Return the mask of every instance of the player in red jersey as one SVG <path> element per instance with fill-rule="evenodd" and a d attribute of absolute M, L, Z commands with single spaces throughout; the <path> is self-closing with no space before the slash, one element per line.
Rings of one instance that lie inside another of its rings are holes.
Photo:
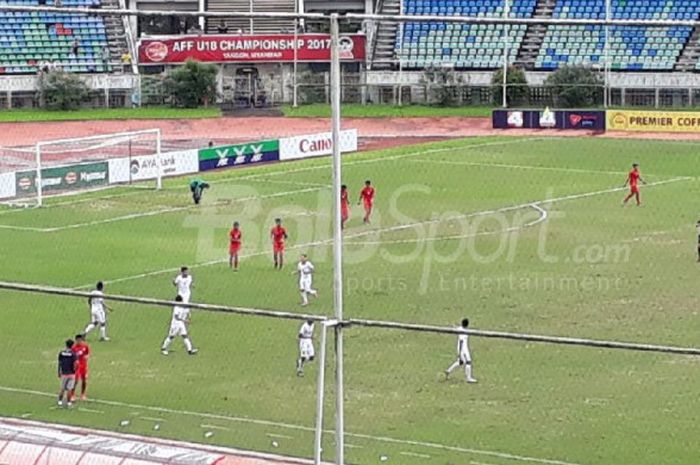
<path fill-rule="evenodd" d="M 75 385 L 70 394 L 70 398 L 71 402 L 75 400 L 75 389 L 77 386 L 78 382 L 81 382 L 81 393 L 80 400 L 86 400 L 87 390 L 88 366 L 88 361 L 90 354 L 90 348 L 87 343 L 86 343 L 82 334 L 78 334 L 75 338 L 75 342 L 71 349 L 75 355 L 77 360 L 76 364 Z"/>
<path fill-rule="evenodd" d="M 630 192 L 623 201 L 624 206 L 634 195 L 636 202 L 637 206 L 641 205 L 640 195 L 638 183 L 640 180 L 643 184 L 647 183 L 642 179 L 638 164 L 634 163 L 632 166 L 632 170 L 630 171 L 623 187 L 626 187 L 629 183 Z"/>
<path fill-rule="evenodd" d="M 364 205 L 365 215 L 363 219 L 365 224 L 370 224 L 370 216 L 372 211 L 375 193 L 375 189 L 371 185 L 370 180 L 365 181 L 365 186 L 360 193 L 360 197 L 358 201 L 359 206 L 360 202 Z"/>
<path fill-rule="evenodd" d="M 282 225 L 282 220 L 278 217 L 275 221 L 275 226 L 272 227 L 270 234 L 272 240 L 273 250 L 274 267 L 277 269 L 282 269 L 283 265 L 284 250 L 285 246 L 285 241 L 288 237 L 286 230 Z"/>
<path fill-rule="evenodd" d="M 233 271 L 238 271 L 239 258 L 238 255 L 241 247 L 242 241 L 242 233 L 239 226 L 239 222 L 233 222 L 233 226 L 229 233 L 230 242 L 229 253 L 229 266 L 235 270 Z"/>
<path fill-rule="evenodd" d="M 341 189 L 341 193 L 340 197 L 341 203 L 341 227 L 344 228 L 346 223 L 349 218 L 350 211 L 349 200 L 349 194 L 347 190 L 347 186 L 342 184 Z"/>

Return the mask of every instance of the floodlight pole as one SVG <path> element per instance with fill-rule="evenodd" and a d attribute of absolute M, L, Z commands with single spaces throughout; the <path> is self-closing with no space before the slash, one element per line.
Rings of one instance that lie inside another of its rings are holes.
<path fill-rule="evenodd" d="M 36 158 L 36 166 L 35 187 L 37 195 L 37 206 L 42 206 L 43 202 L 43 191 L 42 168 L 41 143 L 37 143 L 35 152 Z"/>
<path fill-rule="evenodd" d="M 158 190 L 162 189 L 162 177 L 163 173 L 162 160 L 162 152 L 161 129 L 158 127 L 156 135 L 156 156 L 157 168 L 156 172 L 157 174 L 157 178 L 156 182 Z"/>
<path fill-rule="evenodd" d="M 295 109 L 298 105 L 297 89 L 298 83 L 297 79 L 298 65 L 298 47 L 297 49 L 298 36 L 299 22 L 298 18 L 295 18 L 294 23 L 294 43 L 293 76 L 293 106 Z M 295 2 L 295 9 L 298 9 L 298 2 Z"/>
<path fill-rule="evenodd" d="M 327 327 L 336 324 L 335 320 L 321 322 L 321 335 L 319 349 L 319 367 L 317 391 L 316 423 L 315 428 L 314 459 L 314 465 L 322 465 L 321 459 L 322 455 L 322 441 L 325 394 L 325 371 L 326 361 Z"/>
<path fill-rule="evenodd" d="M 609 27 L 606 23 L 604 27 L 604 38 L 605 42 L 604 49 L 605 53 L 604 54 L 604 108 L 608 108 L 610 103 L 609 100 L 609 84 L 610 62 L 609 35 Z M 607 22 L 611 19 L 611 0 L 605 0 L 605 18 Z"/>
<path fill-rule="evenodd" d="M 510 27 L 506 24 L 504 27 L 504 49 L 503 54 L 502 87 L 502 107 L 507 109 L 507 84 L 508 64 L 509 44 L 510 36 L 509 38 Z M 504 0 L 504 10 L 503 15 L 505 20 L 509 17 L 510 7 L 509 0 Z"/>
<path fill-rule="evenodd" d="M 331 97 L 332 133 L 333 197 L 333 246 L 334 276 L 333 280 L 335 317 L 339 322 L 343 321 L 343 300 L 342 259 L 343 246 L 342 239 L 341 207 L 340 188 L 342 183 L 341 170 L 340 129 L 341 121 L 340 92 L 341 88 L 339 46 L 339 26 L 337 13 L 331 13 L 330 18 L 331 46 L 331 79 L 330 83 Z M 342 325 L 338 323 L 335 327 L 336 374 L 336 465 L 344 465 L 344 408 L 343 333 Z"/>

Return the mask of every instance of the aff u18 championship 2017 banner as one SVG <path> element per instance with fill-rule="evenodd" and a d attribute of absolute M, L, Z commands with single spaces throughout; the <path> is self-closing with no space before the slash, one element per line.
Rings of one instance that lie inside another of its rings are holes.
<path fill-rule="evenodd" d="M 139 46 L 139 64 L 172 64 L 183 63 L 190 59 L 202 62 L 225 63 L 238 62 L 242 63 L 259 62 L 291 62 L 295 60 L 295 47 L 297 61 L 306 62 L 330 62 L 330 34 L 298 34 L 295 39 L 294 34 L 276 34 L 274 35 L 217 35 L 183 36 L 143 39 Z M 340 59 L 346 61 L 365 61 L 365 36 L 360 34 L 340 36 Z"/>

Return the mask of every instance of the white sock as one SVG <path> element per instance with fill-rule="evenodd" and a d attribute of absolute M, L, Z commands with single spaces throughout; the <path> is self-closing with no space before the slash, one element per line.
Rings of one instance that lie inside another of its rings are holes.
<path fill-rule="evenodd" d="M 317 291 L 314 289 L 312 289 L 308 292 L 312 295 L 315 296 L 317 295 Z"/>
<path fill-rule="evenodd" d="M 450 373 L 459 366 L 459 361 L 455 361 L 447 370 L 448 373 Z"/>
<path fill-rule="evenodd" d="M 465 373 L 467 380 L 472 379 L 472 368 L 471 364 L 465 364 Z"/>
<path fill-rule="evenodd" d="M 85 336 L 86 335 L 93 330 L 96 326 L 92 323 L 91 323 L 87 325 L 84 331 Z"/>
<path fill-rule="evenodd" d="M 184 344 L 188 352 L 192 351 L 193 349 L 192 343 L 188 336 L 183 338 Z"/>
<path fill-rule="evenodd" d="M 172 341 L 173 340 L 169 337 L 166 337 L 163 343 L 162 348 L 163 350 L 167 350 L 169 346 Z"/>
<path fill-rule="evenodd" d="M 106 326 L 100 326 L 100 335 L 102 338 L 106 338 Z"/>
<path fill-rule="evenodd" d="M 300 357 L 297 361 L 297 370 L 301 370 L 303 366 L 303 359 L 301 358 Z"/>
<path fill-rule="evenodd" d="M 302 291 L 300 293 L 301 295 L 303 304 L 308 304 L 308 298 L 306 292 Z"/>

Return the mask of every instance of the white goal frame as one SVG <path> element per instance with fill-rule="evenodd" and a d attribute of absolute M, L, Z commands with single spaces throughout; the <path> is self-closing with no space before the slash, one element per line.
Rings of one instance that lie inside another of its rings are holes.
<path fill-rule="evenodd" d="M 162 187 L 162 167 L 161 163 L 162 155 L 162 133 L 160 128 L 142 130 L 102 134 L 91 136 L 51 140 L 41 141 L 36 143 L 34 149 L 35 154 L 36 190 L 36 199 L 38 208 L 42 206 L 44 197 L 43 191 L 42 174 L 43 167 L 42 156 L 45 147 L 53 145 L 65 144 L 69 144 L 77 142 L 88 142 L 106 140 L 113 138 L 129 137 L 147 135 L 151 134 L 155 136 L 155 151 L 154 155 L 157 161 L 156 180 L 156 189 L 160 190 Z"/>

